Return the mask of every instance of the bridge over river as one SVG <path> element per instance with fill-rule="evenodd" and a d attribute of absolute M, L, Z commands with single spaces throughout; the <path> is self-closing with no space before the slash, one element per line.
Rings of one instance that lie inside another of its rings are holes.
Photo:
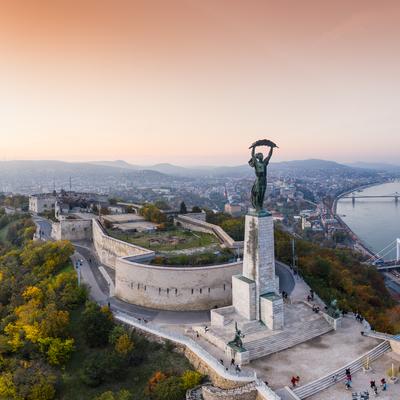
<path fill-rule="evenodd" d="M 375 265 L 378 270 L 387 270 L 391 269 L 400 268 L 400 238 L 398 238 L 392 242 L 387 246 L 383 249 L 370 258 L 367 263 Z M 385 257 L 392 252 L 395 248 L 396 252 L 396 259 L 392 260 L 385 260 Z"/>
<path fill-rule="evenodd" d="M 383 199 L 387 198 L 394 199 L 396 204 L 398 204 L 400 196 L 400 193 L 396 192 L 395 193 L 384 195 L 364 195 L 362 194 L 358 195 L 354 193 L 341 197 L 344 199 L 352 199 L 353 203 L 353 205 L 356 201 L 356 199 Z"/>

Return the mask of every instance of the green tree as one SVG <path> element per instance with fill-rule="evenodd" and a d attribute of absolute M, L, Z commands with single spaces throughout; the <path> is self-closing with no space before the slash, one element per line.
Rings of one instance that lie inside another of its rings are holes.
<path fill-rule="evenodd" d="M 180 204 L 180 214 L 187 214 L 187 208 L 185 202 L 182 201 Z"/>
<path fill-rule="evenodd" d="M 12 374 L 9 372 L 2 372 L 0 376 L 0 398 L 6 400 L 10 400 L 15 399 L 16 393 L 16 388 L 14 383 Z"/>
<path fill-rule="evenodd" d="M 171 376 L 159 382 L 155 387 L 153 393 L 155 400 L 182 400 L 185 395 L 185 390 L 182 385 L 181 379 L 175 376 Z"/>
<path fill-rule="evenodd" d="M 114 324 L 111 313 L 105 309 L 101 309 L 97 304 L 92 302 L 88 302 L 85 309 L 83 313 L 82 325 L 86 340 L 89 346 L 94 347 L 100 347 L 105 346 L 108 342 L 108 338 L 110 333 L 114 326 Z"/>
<path fill-rule="evenodd" d="M 113 345 L 115 345 L 120 336 L 124 335 L 126 332 L 125 328 L 122 325 L 116 324 L 111 331 L 109 337 L 109 343 Z"/>
<path fill-rule="evenodd" d="M 187 390 L 193 388 L 197 386 L 201 383 L 202 379 L 202 375 L 198 372 L 196 371 L 188 370 L 183 373 L 183 374 L 181 378 L 182 382 L 182 386 L 184 390 Z"/>
<path fill-rule="evenodd" d="M 103 360 L 104 360 L 102 353 L 94 353 L 85 359 L 81 373 L 81 378 L 84 383 L 88 386 L 92 387 L 96 387 L 100 385 L 105 380 L 106 374 L 105 368 Z"/>
<path fill-rule="evenodd" d="M 38 340 L 42 353 L 46 354 L 48 361 L 51 365 L 57 365 L 64 364 L 69 358 L 74 349 L 74 339 L 69 339 L 63 340 L 59 338 L 46 338 Z"/>
<path fill-rule="evenodd" d="M 131 400 L 132 398 L 132 394 L 127 390 L 119 390 L 121 391 L 115 393 L 111 391 L 108 391 L 103 393 L 99 396 L 94 399 L 95 400 Z"/>
<path fill-rule="evenodd" d="M 122 356 L 126 357 L 129 356 L 132 351 L 133 351 L 134 345 L 133 341 L 132 341 L 127 333 L 122 334 L 124 335 L 119 336 L 115 343 L 115 351 Z"/>

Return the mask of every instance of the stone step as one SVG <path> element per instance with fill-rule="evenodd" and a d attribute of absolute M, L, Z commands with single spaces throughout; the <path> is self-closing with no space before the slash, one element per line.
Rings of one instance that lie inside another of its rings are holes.
<path fill-rule="evenodd" d="M 345 372 L 346 368 L 350 368 L 352 374 L 353 374 L 362 369 L 367 359 L 371 362 L 377 359 L 387 352 L 391 349 L 389 341 L 384 341 L 369 352 L 365 354 L 357 359 L 337 370 L 332 372 L 325 376 L 319 379 L 302 386 L 293 390 L 300 399 L 304 399 L 324 390 L 342 380 L 345 378 Z M 334 380 L 334 376 L 338 376 L 336 380 Z"/>
<path fill-rule="evenodd" d="M 321 319 L 314 321 L 298 330 L 294 331 L 284 331 L 275 335 L 267 337 L 251 342 L 245 342 L 244 346 L 250 353 L 250 357 L 252 360 L 278 352 L 297 345 L 332 331 L 332 327 L 323 319 Z"/>
<path fill-rule="evenodd" d="M 248 340 L 244 342 L 249 348 L 255 346 L 260 343 L 264 344 L 267 340 L 269 343 L 273 343 L 279 341 L 283 338 L 288 338 L 295 337 L 310 333 L 312 331 L 324 329 L 330 327 L 330 326 L 326 321 L 321 319 L 321 320 L 311 322 L 311 323 L 305 326 L 302 326 L 295 330 L 286 330 L 269 337 L 266 337 L 255 340 Z"/>

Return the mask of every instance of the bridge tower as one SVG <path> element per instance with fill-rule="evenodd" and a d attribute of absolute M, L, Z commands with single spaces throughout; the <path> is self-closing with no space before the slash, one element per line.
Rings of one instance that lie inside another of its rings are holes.
<path fill-rule="evenodd" d="M 396 262 L 399 262 L 400 260 L 400 238 L 397 238 L 396 245 Z"/>

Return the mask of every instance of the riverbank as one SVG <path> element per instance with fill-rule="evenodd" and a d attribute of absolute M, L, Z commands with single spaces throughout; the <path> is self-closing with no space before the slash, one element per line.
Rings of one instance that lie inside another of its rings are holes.
<path fill-rule="evenodd" d="M 332 207 L 331 211 L 334 218 L 338 221 L 340 225 L 346 232 L 351 238 L 353 242 L 353 249 L 361 253 L 365 256 L 371 258 L 376 256 L 375 252 L 366 245 L 359 237 L 343 220 L 337 213 L 337 205 L 340 200 L 344 197 L 356 191 L 361 191 L 372 187 L 379 186 L 389 182 L 381 182 L 360 186 L 344 192 L 337 196 L 334 201 Z"/>

